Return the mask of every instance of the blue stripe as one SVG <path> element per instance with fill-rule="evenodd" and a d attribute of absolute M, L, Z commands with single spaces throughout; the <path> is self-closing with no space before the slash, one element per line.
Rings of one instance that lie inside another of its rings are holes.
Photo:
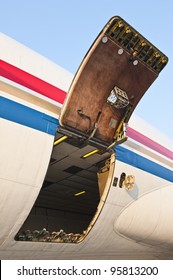
<path fill-rule="evenodd" d="M 3 97 L 0 97 L 0 117 L 1 117 L 10 121 L 15 122 L 20 124 L 46 133 L 51 135 L 55 135 L 58 124 L 59 124 L 58 119 L 53 118 L 48 115 L 18 103 Z"/>
<path fill-rule="evenodd" d="M 51 135 L 55 135 L 57 127 L 59 124 L 58 120 L 48 115 L 13 101 L 3 97 L 0 97 L 0 117 L 20 124 L 46 133 Z M 145 171 L 162 178 L 171 182 L 173 182 L 173 171 L 158 164 L 121 146 L 117 146 L 115 149 L 116 153 L 116 159 Z"/>
<path fill-rule="evenodd" d="M 162 178 L 171 182 L 173 182 L 173 171 L 158 164 L 148 159 L 129 150 L 121 146 L 116 146 L 115 150 L 116 152 L 116 159 L 123 162 L 138 168 L 152 174 Z"/>

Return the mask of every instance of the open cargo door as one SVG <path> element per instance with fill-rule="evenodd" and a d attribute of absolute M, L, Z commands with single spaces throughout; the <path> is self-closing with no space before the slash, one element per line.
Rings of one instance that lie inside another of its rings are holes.
<path fill-rule="evenodd" d="M 115 177 L 116 156 L 114 152 L 110 155 L 110 148 L 126 140 L 125 131 L 125 126 L 139 101 L 148 88 L 156 78 L 167 62 L 167 58 L 122 19 L 114 16 L 108 23 L 101 32 L 85 57 L 72 83 L 60 117 L 60 126 L 56 134 L 50 163 L 46 177 L 39 195 L 27 219 L 16 236 L 17 241 L 34 241 L 66 243 L 76 243 L 81 242 L 93 227 L 99 217 L 107 198 L 110 188 L 118 185 L 130 190 L 134 184 L 134 176 L 122 173 L 119 178 Z M 35 230 L 35 226 L 44 230 Z M 94 151 L 92 146 L 97 147 Z"/>
<path fill-rule="evenodd" d="M 101 32 L 89 50 L 81 64 L 76 74 L 70 87 L 69 92 L 60 117 L 60 125 L 66 130 L 66 134 L 70 133 L 80 137 L 79 143 L 90 143 L 102 150 L 108 149 L 113 146 L 126 140 L 124 130 L 124 126 L 128 121 L 136 106 L 146 91 L 156 78 L 167 62 L 167 57 L 162 53 L 120 17 L 113 17 L 106 25 Z"/>

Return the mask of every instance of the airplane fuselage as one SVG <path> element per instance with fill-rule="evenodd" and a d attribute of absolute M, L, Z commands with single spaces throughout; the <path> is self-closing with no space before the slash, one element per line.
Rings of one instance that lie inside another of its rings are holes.
<path fill-rule="evenodd" d="M 65 135 L 59 129 L 59 117 L 68 89 L 73 77 L 70 73 L 20 44 L 1 34 L 0 39 L 0 50 L 1 54 L 0 67 L 1 76 L 0 81 L 0 128 L 1 132 L 0 143 L 0 186 L 1 190 L 0 207 L 1 212 L 0 221 L 0 253 L 1 259 L 143 259 L 171 259 L 173 246 L 173 211 L 172 206 L 173 192 L 172 185 L 173 179 L 172 164 L 173 154 L 171 150 L 172 142 L 138 117 L 133 115 L 127 127 L 127 141 L 102 154 L 96 153 L 85 158 L 84 156 L 94 150 L 92 145 L 77 146 L 75 141 L 68 136 L 60 144 L 55 142 Z M 48 238 L 32 238 L 35 230 L 40 231 L 45 228 L 49 231 Z M 66 233 L 64 238 L 54 238 L 52 233 L 58 232 L 62 229 Z M 67 239 L 68 234 L 80 236 L 75 243 L 72 239 Z M 26 230 L 30 230 L 31 240 L 26 239 Z"/>

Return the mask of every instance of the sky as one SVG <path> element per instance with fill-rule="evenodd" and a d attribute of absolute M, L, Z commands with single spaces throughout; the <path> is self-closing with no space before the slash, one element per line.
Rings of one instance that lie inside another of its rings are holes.
<path fill-rule="evenodd" d="M 73 73 L 75 73 L 83 58 L 96 37 L 103 27 L 112 16 L 118 15 L 123 18 L 146 38 L 165 54 L 169 57 L 169 61 L 167 65 L 156 80 L 148 90 L 136 108 L 135 113 L 164 133 L 173 140 L 173 91 L 172 87 L 173 81 L 173 48 L 171 44 L 173 41 L 173 34 L 172 30 L 173 24 L 173 0 L 147 0 L 143 1 L 131 0 L 125 0 L 121 1 L 113 0 L 27 0 L 1 0 L 0 31 L 16 40 L 44 56 Z"/>

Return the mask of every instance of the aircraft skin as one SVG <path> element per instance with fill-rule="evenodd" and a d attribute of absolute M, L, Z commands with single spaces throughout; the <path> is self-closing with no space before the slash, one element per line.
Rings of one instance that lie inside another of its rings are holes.
<path fill-rule="evenodd" d="M 173 163 L 172 141 L 133 114 L 129 122 L 127 129 L 128 140 L 115 148 L 115 152 L 111 157 L 110 173 L 105 191 L 101 199 L 101 211 L 94 221 L 85 238 L 77 244 L 65 243 L 16 241 L 15 237 L 29 214 L 41 189 L 49 164 L 60 112 L 73 76 L 62 68 L 44 58 L 40 55 L 0 33 L 0 70 L 1 74 L 0 87 L 0 132 L 0 186 L 1 190 L 0 199 L 0 259 L 7 259 L 173 259 L 173 210 L 172 206 L 173 196 Z M 125 187 L 119 187 L 120 179 L 122 172 L 135 177 L 133 189 L 129 190 Z"/>

